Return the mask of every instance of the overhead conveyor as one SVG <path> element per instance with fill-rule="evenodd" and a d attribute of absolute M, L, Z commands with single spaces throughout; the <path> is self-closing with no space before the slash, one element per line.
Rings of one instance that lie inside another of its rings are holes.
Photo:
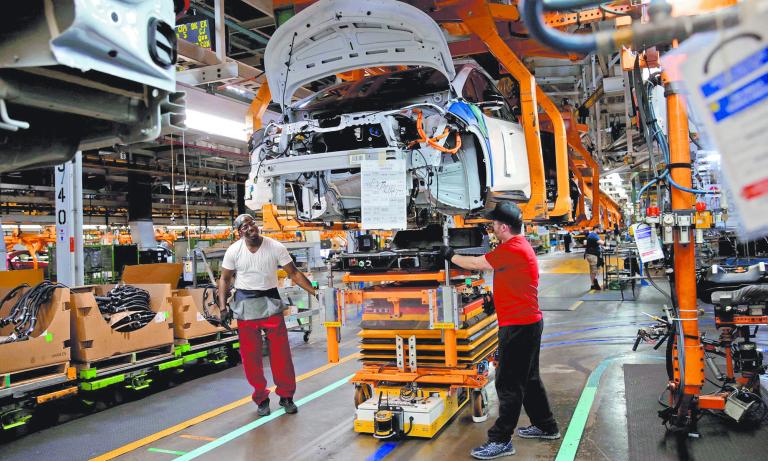
<path fill-rule="evenodd" d="M 525 220 L 540 222 L 569 222 L 573 215 L 569 191 L 568 137 L 563 117 L 569 115 L 561 112 L 536 83 L 534 77 L 522 62 L 516 53 L 522 53 L 526 56 L 552 56 L 552 51 L 543 49 L 532 40 L 522 40 L 522 45 L 512 46 L 498 29 L 499 24 L 520 24 L 520 18 L 517 5 L 488 4 L 483 0 L 453 0 L 440 2 L 432 11 L 431 15 L 447 33 L 459 36 L 468 34 L 498 59 L 501 66 L 520 83 L 521 127 L 524 134 L 530 192 L 529 199 L 521 204 Z M 396 70 L 399 66 L 370 66 L 366 68 L 336 73 L 337 77 L 346 81 L 379 75 L 383 72 Z M 263 113 L 272 93 L 267 90 L 260 90 L 249 109 L 247 124 L 257 129 L 260 125 L 257 115 Z M 554 165 L 546 165 L 542 153 L 542 130 L 539 119 L 539 107 L 547 121 L 547 129 L 554 140 Z M 276 5 L 277 9 L 290 11 L 292 15 L 301 12 L 314 2 L 296 2 Z M 573 20 L 567 15 L 548 14 L 547 23 L 563 22 L 567 26 Z M 581 19 L 584 23 L 612 19 L 615 15 L 602 15 L 586 14 Z M 599 187 L 599 169 L 595 169 L 595 187 Z M 566 55 L 567 58 L 578 59 L 579 55 Z M 627 7 L 621 7 L 616 10 L 622 14 Z M 553 190 L 548 190 L 547 182 L 555 186 Z M 495 200 L 492 191 L 487 202 Z M 554 177 L 549 177 L 549 170 L 554 171 Z"/>

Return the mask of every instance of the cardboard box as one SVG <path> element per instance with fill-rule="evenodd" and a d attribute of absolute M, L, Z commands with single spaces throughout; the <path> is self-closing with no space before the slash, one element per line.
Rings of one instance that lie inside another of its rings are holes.
<path fill-rule="evenodd" d="M 4 344 L 0 344 L 0 374 L 8 373 L 65 363 L 70 360 L 69 297 L 70 293 L 68 288 L 59 288 L 54 291 L 51 301 L 40 309 L 36 326 L 29 340 Z M 14 300 L 8 301 L 0 309 L 0 317 L 7 316 L 19 295 Z M 13 331 L 14 325 L 8 325 L 0 330 L 0 336 L 8 335 Z M 0 288 L 0 299 L 9 292 L 10 288 Z"/>
<path fill-rule="evenodd" d="M 171 299 L 173 307 L 173 313 L 174 335 L 175 339 L 191 339 L 226 331 L 224 327 L 216 327 L 206 320 L 203 316 L 203 294 L 205 290 L 201 288 L 186 289 L 177 290 Z M 213 306 L 208 310 L 211 314 L 216 316 L 220 315 L 218 307 Z"/>
<path fill-rule="evenodd" d="M 157 313 L 156 317 L 141 329 L 123 333 L 113 330 L 104 319 L 95 300 L 95 296 L 103 296 L 115 285 L 106 285 L 86 287 L 73 290 L 71 294 L 71 307 L 72 361 L 86 363 L 130 353 L 173 344 L 173 322 L 170 284 L 136 284 L 135 287 L 143 289 L 150 293 L 150 308 Z"/>

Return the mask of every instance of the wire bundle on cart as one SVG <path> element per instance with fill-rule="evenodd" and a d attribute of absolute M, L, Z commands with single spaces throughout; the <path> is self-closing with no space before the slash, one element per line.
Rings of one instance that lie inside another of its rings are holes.
<path fill-rule="evenodd" d="M 156 314 L 150 307 L 150 296 L 148 292 L 140 288 L 128 285 L 119 285 L 108 292 L 106 296 L 97 296 L 96 301 L 103 316 L 113 329 L 119 332 L 131 332 L 142 328 L 155 318 Z"/>
<path fill-rule="evenodd" d="M 218 291 L 215 285 L 207 284 L 209 285 L 199 285 L 204 288 L 203 295 L 203 300 L 202 304 L 203 316 L 208 322 L 217 327 L 223 327 L 228 330 L 233 331 L 230 325 L 232 318 L 232 313 L 231 309 L 228 309 L 223 313 L 218 316 L 211 314 L 208 308 L 214 306 L 220 309 L 218 310 L 221 312 L 218 299 Z"/>
<path fill-rule="evenodd" d="M 0 310 L 5 303 L 16 299 L 15 304 L 11 307 L 9 315 L 0 319 L 0 328 L 13 324 L 15 329 L 9 336 L 0 336 L 0 344 L 21 341 L 29 339 L 37 324 L 40 309 L 51 301 L 54 291 L 58 288 L 67 288 L 63 284 L 44 281 L 30 289 L 28 284 L 20 285 L 8 292 L 0 301 Z"/>

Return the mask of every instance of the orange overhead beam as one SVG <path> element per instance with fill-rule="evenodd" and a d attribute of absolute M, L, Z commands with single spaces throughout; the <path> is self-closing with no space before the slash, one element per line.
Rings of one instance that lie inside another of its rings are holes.
<path fill-rule="evenodd" d="M 469 0 L 461 8 L 457 8 L 458 13 L 465 25 L 479 38 L 485 43 L 489 50 L 509 73 L 519 82 L 522 125 L 527 148 L 527 155 L 529 163 L 531 187 L 531 196 L 529 201 L 522 206 L 524 220 L 539 220 L 547 218 L 546 184 L 539 129 L 537 92 L 534 77 L 520 60 L 500 37 L 496 28 L 494 19 L 491 15 L 487 2 L 480 0 Z"/>
<path fill-rule="evenodd" d="M 268 85 L 266 81 L 264 81 L 259 88 L 246 114 L 246 129 L 249 139 L 253 132 L 259 130 L 262 126 L 262 118 L 267 109 L 268 106 L 271 99 L 271 93 Z"/>
<path fill-rule="evenodd" d="M 560 28 L 572 25 L 581 25 L 624 17 L 624 15 L 618 15 L 606 12 L 598 8 L 591 8 L 589 9 L 584 9 L 574 13 L 548 12 L 544 12 L 544 21 L 549 27 Z M 606 5 L 611 9 L 618 12 L 627 13 L 639 8 L 639 6 L 635 7 L 627 5 Z"/>
<path fill-rule="evenodd" d="M 489 11 L 492 17 L 497 20 L 516 21 L 520 20 L 520 15 L 516 5 L 506 5 L 494 3 L 488 4 Z"/>
<path fill-rule="evenodd" d="M 573 171 L 575 177 L 578 184 L 579 188 L 582 192 L 579 197 L 576 210 L 574 210 L 574 218 L 576 222 L 576 226 L 584 225 L 587 221 L 585 212 L 586 208 L 585 199 L 585 194 L 584 192 L 586 188 L 584 179 L 580 171 L 580 168 L 576 166 L 573 162 L 569 162 L 572 166 L 571 171 Z"/>
<path fill-rule="evenodd" d="M 592 170 L 591 184 L 592 192 L 592 218 L 585 224 L 589 226 L 593 226 L 597 224 L 599 219 L 599 167 L 585 147 L 583 145 L 579 133 L 574 130 L 569 130 L 567 137 L 569 146 L 576 152 L 581 155 L 583 159 Z"/>
<path fill-rule="evenodd" d="M 546 95 L 537 84 L 537 97 L 545 113 L 548 118 L 547 122 L 552 125 L 554 136 L 555 145 L 557 197 L 554 206 L 549 212 L 549 216 L 560 217 L 572 214 L 571 206 L 568 167 L 568 152 L 566 126 L 563 115 L 547 95 Z"/>

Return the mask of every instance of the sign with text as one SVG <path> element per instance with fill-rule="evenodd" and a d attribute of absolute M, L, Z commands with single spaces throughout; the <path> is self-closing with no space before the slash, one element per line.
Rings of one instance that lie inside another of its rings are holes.
<path fill-rule="evenodd" d="M 657 234 L 655 228 L 647 224 L 641 223 L 634 225 L 634 236 L 639 255 L 643 264 L 649 263 L 649 262 L 664 258 L 664 254 Z"/>
<path fill-rule="evenodd" d="M 744 20 L 738 26 L 705 34 L 698 34 L 685 42 L 674 52 L 668 54 L 662 61 L 666 66 L 679 69 L 681 79 L 688 89 L 688 100 L 720 152 L 725 183 L 733 193 L 733 200 L 742 225 L 741 233 L 744 238 L 755 238 L 768 234 L 768 213 L 764 212 L 768 204 L 768 110 L 768 37 L 765 33 L 765 25 L 768 20 L 768 5 L 764 2 L 753 2 L 748 8 L 755 8 L 743 15 Z"/>
<path fill-rule="evenodd" d="M 177 38 L 188 41 L 202 48 L 211 49 L 211 37 L 209 33 L 208 20 L 204 19 L 199 21 L 177 25 L 176 30 Z"/>
<path fill-rule="evenodd" d="M 406 161 L 402 159 L 376 159 L 374 160 L 362 160 L 361 165 L 361 191 L 362 225 L 363 229 L 405 229 L 407 225 L 407 209 L 408 189 L 406 183 Z"/>

